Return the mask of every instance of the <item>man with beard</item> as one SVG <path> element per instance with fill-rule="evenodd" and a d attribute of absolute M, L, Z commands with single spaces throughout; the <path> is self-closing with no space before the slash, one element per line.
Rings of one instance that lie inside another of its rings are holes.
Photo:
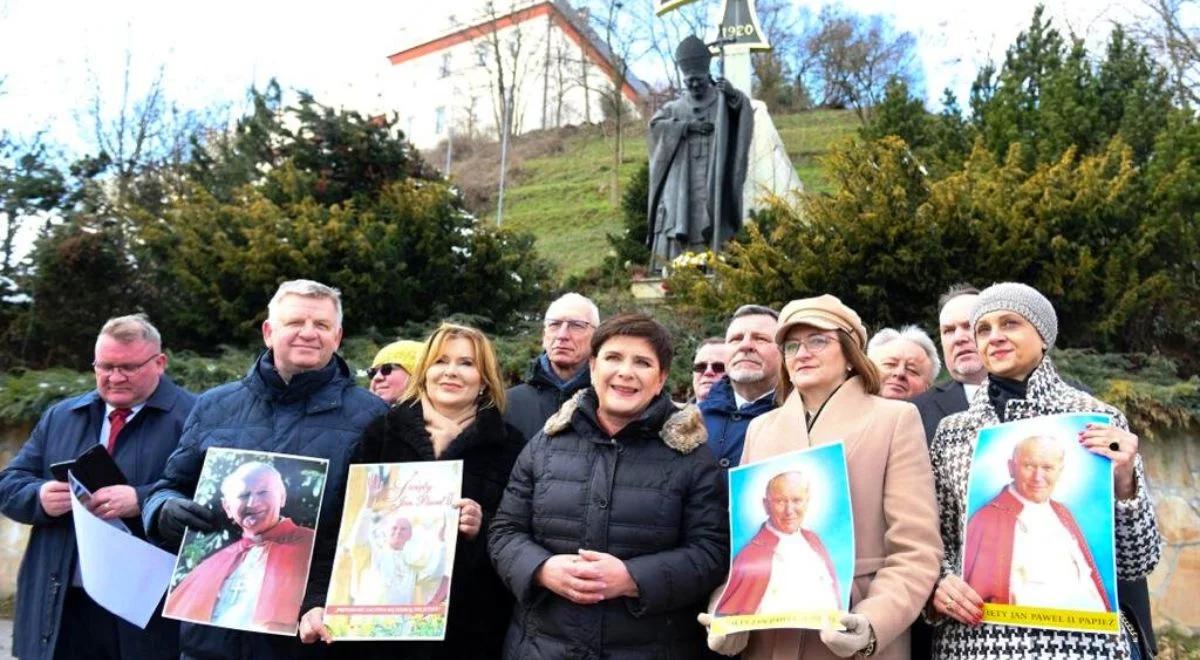
<path fill-rule="evenodd" d="M 730 355 L 726 362 L 726 376 L 711 387 L 707 397 L 700 405 L 708 434 L 707 446 L 712 450 L 722 469 L 739 465 L 747 429 L 752 419 L 775 408 L 774 394 L 782 357 L 775 341 L 778 313 L 771 308 L 759 305 L 744 305 L 735 312 L 724 336 Z"/>

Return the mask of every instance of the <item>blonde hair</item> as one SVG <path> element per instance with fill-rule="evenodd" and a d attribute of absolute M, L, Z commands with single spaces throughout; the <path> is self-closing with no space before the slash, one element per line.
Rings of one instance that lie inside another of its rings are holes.
<path fill-rule="evenodd" d="M 500 375 L 498 363 L 492 344 L 485 334 L 471 327 L 443 322 L 425 341 L 423 351 L 415 371 L 410 379 L 403 395 L 398 403 L 413 401 L 429 395 L 425 383 L 428 370 L 442 355 L 447 341 L 454 338 L 466 338 L 472 343 L 476 358 L 476 367 L 480 374 L 482 382 L 479 405 L 480 409 L 495 407 L 502 415 L 506 410 L 505 387 Z"/>

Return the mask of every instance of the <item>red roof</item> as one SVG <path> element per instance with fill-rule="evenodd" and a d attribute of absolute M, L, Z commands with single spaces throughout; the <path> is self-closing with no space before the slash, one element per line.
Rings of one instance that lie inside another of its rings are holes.
<path fill-rule="evenodd" d="M 413 60 L 524 22 L 549 15 L 551 21 L 565 33 L 613 81 L 618 77 L 614 64 L 593 41 L 585 36 L 556 3 L 547 1 L 524 8 L 442 36 L 388 56 L 389 61 L 394 65 Z M 636 80 L 630 71 L 621 92 L 634 104 L 640 103 L 640 96 L 631 83 Z"/>

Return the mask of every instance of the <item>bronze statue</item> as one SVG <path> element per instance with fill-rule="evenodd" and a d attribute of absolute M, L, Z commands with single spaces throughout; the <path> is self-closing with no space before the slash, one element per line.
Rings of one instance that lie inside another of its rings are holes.
<path fill-rule="evenodd" d="M 648 217 L 652 267 L 661 267 L 684 252 L 716 251 L 738 231 L 743 221 L 742 193 L 747 171 L 747 157 L 752 137 L 753 111 L 748 98 L 723 79 L 714 80 L 709 72 L 712 55 L 701 40 L 693 35 L 684 39 L 677 48 L 675 58 L 687 92 L 659 110 L 650 121 L 650 187 Z"/>

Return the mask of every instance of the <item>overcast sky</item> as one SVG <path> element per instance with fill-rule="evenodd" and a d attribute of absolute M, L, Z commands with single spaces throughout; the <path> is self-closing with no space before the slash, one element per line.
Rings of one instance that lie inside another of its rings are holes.
<path fill-rule="evenodd" d="M 386 56 L 437 30 L 450 13 L 465 21 L 476 11 L 479 0 L 439 0 L 434 4 L 416 0 L 317 2 L 313 1 L 219 0 L 188 4 L 148 0 L 119 0 L 112 2 L 45 0 L 0 0 L 0 123 L 0 127 L 22 136 L 45 130 L 52 142 L 76 153 L 88 150 L 91 132 L 87 122 L 89 104 L 99 88 L 105 114 L 112 114 L 121 97 L 122 75 L 128 53 L 134 96 L 140 94 L 163 66 L 167 96 L 181 106 L 197 109 L 223 103 L 240 115 L 248 86 L 276 77 L 287 87 L 309 89 L 323 103 L 376 112 L 389 80 Z M 1001 2 L 848 0 L 844 4 L 855 10 L 890 15 L 897 27 L 916 33 L 928 100 L 935 104 L 946 86 L 964 94 L 980 65 L 990 57 L 998 59 L 1032 15 L 1035 0 L 1005 0 Z M 1103 42 L 1115 20 L 1127 21 L 1140 1 L 1062 0 L 1047 2 L 1047 10 L 1060 28 L 1070 27 L 1094 44 Z M 701 0 L 718 12 L 719 0 Z M 653 70 L 639 73 L 653 82 Z M 821 3 L 804 3 L 815 12 Z"/>

